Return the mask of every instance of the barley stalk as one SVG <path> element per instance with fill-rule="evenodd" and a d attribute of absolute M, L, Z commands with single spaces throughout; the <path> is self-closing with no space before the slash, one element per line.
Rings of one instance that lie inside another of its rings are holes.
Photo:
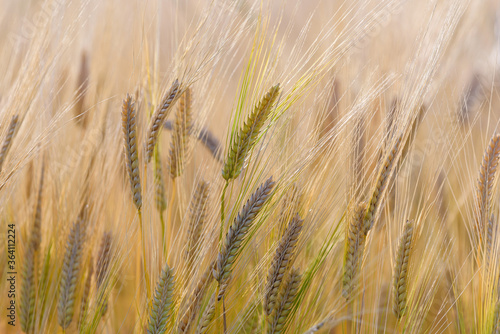
<path fill-rule="evenodd" d="M 156 334 L 165 333 L 167 329 L 167 323 L 171 315 L 171 310 L 174 286 L 174 274 L 173 269 L 169 268 L 167 264 L 165 264 L 157 283 L 150 311 L 149 320 L 146 332 L 149 334 Z"/>
<path fill-rule="evenodd" d="M 413 222 L 409 220 L 405 224 L 402 236 L 400 237 L 397 254 L 393 272 L 393 281 L 394 297 L 393 312 L 399 320 L 405 313 L 407 305 L 408 281 L 409 262 L 413 239 Z"/>
<path fill-rule="evenodd" d="M 291 265 L 293 264 L 293 258 L 298 239 L 303 226 L 303 221 L 297 214 L 290 222 L 276 250 L 275 255 L 270 267 L 267 280 L 266 291 L 264 302 L 264 308 L 268 316 L 274 307 L 282 281 Z"/>
<path fill-rule="evenodd" d="M 226 235 L 224 243 L 218 255 L 216 267 L 213 272 L 215 278 L 219 284 L 219 289 L 218 299 L 221 299 L 229 282 L 233 264 L 234 264 L 241 250 L 240 247 L 245 237 L 263 206 L 270 196 L 271 191 L 275 183 L 271 176 L 266 182 L 261 185 L 251 196 L 236 217 L 234 222 L 230 227 Z"/>
<path fill-rule="evenodd" d="M 176 98 L 179 88 L 179 84 L 178 80 L 175 80 L 169 90 L 166 94 L 161 104 L 157 109 L 153 115 L 146 135 L 145 154 L 145 159 L 148 164 L 153 156 L 154 149 L 160 133 L 162 126 L 171 110 Z"/>

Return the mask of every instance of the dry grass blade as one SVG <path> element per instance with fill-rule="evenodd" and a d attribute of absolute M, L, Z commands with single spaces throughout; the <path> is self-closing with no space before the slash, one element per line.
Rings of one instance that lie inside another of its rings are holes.
<path fill-rule="evenodd" d="M 3 144 L 0 150 L 0 173 L 12 143 L 16 128 L 19 120 L 18 115 L 14 115 L 12 118 L 8 128 L 7 134 L 3 142 Z"/>
<path fill-rule="evenodd" d="M 234 135 L 234 138 L 229 149 L 225 164 L 222 171 L 222 175 L 225 180 L 228 181 L 239 176 L 241 172 L 248 153 L 255 144 L 261 129 L 272 111 L 272 108 L 279 94 L 279 84 L 271 88 L 249 116 L 238 133 Z"/>
<path fill-rule="evenodd" d="M 364 249 L 366 237 L 363 227 L 364 226 L 363 215 L 366 207 L 365 203 L 360 203 L 355 209 L 352 220 L 348 227 L 346 235 L 346 241 L 344 259 L 344 270 L 342 284 L 343 282 L 342 294 L 344 298 L 349 299 L 351 296 L 354 289 L 355 289 L 361 265 Z"/>
<path fill-rule="evenodd" d="M 145 159 L 148 164 L 150 162 L 154 152 L 154 148 L 158 139 L 159 134 L 164 123 L 167 117 L 170 112 L 173 105 L 178 92 L 179 87 L 179 83 L 177 78 L 173 83 L 169 90 L 166 94 L 161 104 L 157 109 L 153 115 L 151 121 L 150 125 L 147 131 L 146 137 L 145 152 Z"/>
<path fill-rule="evenodd" d="M 408 282 L 408 275 L 410 263 L 409 264 L 413 240 L 413 222 L 409 220 L 405 223 L 403 234 L 400 239 L 399 242 L 397 254 L 393 272 L 393 290 L 394 295 L 393 306 L 393 312 L 399 320 L 405 313 L 407 304 Z"/>
<path fill-rule="evenodd" d="M 488 146 L 484 154 L 482 162 L 480 167 L 477 190 L 477 202 L 476 225 L 477 232 L 480 240 L 484 240 L 484 235 L 486 226 L 488 223 L 488 218 L 490 217 L 491 203 L 491 197 L 492 187 L 500 155 L 500 134 L 494 134 L 490 141 Z"/>
<path fill-rule="evenodd" d="M 216 267 L 214 270 L 214 277 L 219 283 L 220 289 L 218 299 L 222 298 L 230 278 L 232 267 L 238 256 L 240 251 L 240 246 L 258 214 L 269 197 L 275 182 L 272 181 L 272 177 L 265 181 L 251 196 L 239 213 L 234 222 L 230 227 L 226 235 L 224 243 L 218 255 Z"/>
<path fill-rule="evenodd" d="M 140 210 L 142 205 L 141 186 L 140 182 L 137 143 L 136 114 L 134 103 L 132 98 L 128 93 L 122 105 L 122 127 L 124 135 L 125 149 L 125 158 L 127 169 L 129 176 L 132 193 L 133 201 L 137 209 Z"/>
<path fill-rule="evenodd" d="M 282 281 L 291 265 L 293 264 L 293 257 L 298 239 L 303 226 L 303 220 L 297 215 L 290 221 L 282 239 L 281 239 L 270 267 L 265 291 L 264 306 L 265 310 L 268 316 L 274 307 Z"/>
<path fill-rule="evenodd" d="M 171 314 L 171 310 L 174 286 L 174 274 L 173 269 L 169 268 L 166 263 L 162 271 L 155 289 L 155 293 L 153 298 L 146 332 L 149 334 L 156 334 L 165 333 L 167 329 L 167 323 Z"/>
<path fill-rule="evenodd" d="M 268 317 L 268 334 L 281 333 L 285 332 L 286 323 L 300 285 L 301 279 L 301 275 L 298 270 L 293 267 L 276 301 L 276 304 L 271 313 Z"/>
<path fill-rule="evenodd" d="M 82 266 L 82 257 L 85 238 L 85 224 L 83 210 L 71 228 L 67 241 L 61 273 L 61 279 L 59 287 L 59 298 L 57 307 L 58 319 L 59 324 L 64 330 L 71 324 L 75 308 L 76 294 Z"/>
<path fill-rule="evenodd" d="M 170 174 L 172 179 L 181 175 L 184 168 L 185 161 L 187 157 L 189 141 L 189 133 L 191 132 L 192 124 L 192 96 L 191 89 L 188 88 L 180 98 L 178 111 L 176 114 L 175 121 L 173 129 L 173 133 L 169 155 Z"/>

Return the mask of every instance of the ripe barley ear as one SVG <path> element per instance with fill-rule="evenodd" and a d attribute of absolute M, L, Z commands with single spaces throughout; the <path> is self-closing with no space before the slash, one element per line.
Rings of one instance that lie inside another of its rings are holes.
<path fill-rule="evenodd" d="M 191 89 L 187 88 L 180 98 L 178 111 L 177 111 L 173 128 L 173 133 L 169 155 L 170 176 L 173 179 L 181 175 L 182 173 L 189 148 L 189 133 L 191 132 L 192 124 L 192 96 Z"/>
<path fill-rule="evenodd" d="M 197 247 L 198 247 L 202 231 L 205 224 L 207 213 L 207 204 L 210 188 L 208 182 L 202 180 L 198 182 L 195 192 L 191 201 L 189 210 L 190 214 L 189 219 L 187 242 L 187 249 L 185 255 L 188 265 L 188 273 L 190 272 L 190 268 L 195 256 Z"/>
<path fill-rule="evenodd" d="M 407 304 L 408 282 L 408 274 L 410 263 L 410 257 L 413 240 L 413 233 L 414 229 L 412 221 L 408 220 L 405 225 L 403 233 L 400 238 L 393 273 L 393 291 L 394 295 L 393 306 L 393 312 L 399 320 L 405 313 Z"/>
<path fill-rule="evenodd" d="M 14 115 L 12 118 L 7 131 L 7 134 L 3 142 L 2 146 L 0 150 L 0 173 L 12 143 L 14 137 L 15 131 L 17 127 L 19 118 L 18 115 Z"/>

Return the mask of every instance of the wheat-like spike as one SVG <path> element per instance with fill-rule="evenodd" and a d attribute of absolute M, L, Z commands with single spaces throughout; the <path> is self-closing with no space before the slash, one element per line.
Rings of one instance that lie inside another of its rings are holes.
<path fill-rule="evenodd" d="M 169 268 L 167 264 L 165 264 L 156 286 L 155 293 L 152 299 L 148 325 L 146 331 L 149 334 L 156 334 L 165 333 L 167 329 L 167 322 L 171 314 L 171 310 L 174 286 L 174 274 L 173 269 Z"/>
<path fill-rule="evenodd" d="M 189 332 L 190 327 L 194 321 L 197 314 L 206 291 L 210 283 L 213 278 L 212 272 L 215 262 L 212 262 L 208 267 L 198 282 L 188 302 L 186 311 L 184 312 L 182 317 L 178 325 L 179 333 L 184 333 Z"/>
<path fill-rule="evenodd" d="M 302 201 L 302 195 L 297 185 L 293 184 L 289 190 L 287 191 L 281 207 L 281 210 L 278 219 L 278 224 L 279 230 L 278 234 L 279 238 L 281 238 L 286 229 L 288 223 L 293 216 L 299 213 L 300 206 Z"/>
<path fill-rule="evenodd" d="M 491 139 L 487 148 L 483 156 L 483 159 L 480 168 L 477 189 L 477 203 L 476 226 L 477 232 L 479 236 L 479 240 L 483 240 L 491 206 L 491 197 L 492 187 L 500 155 L 500 134 L 494 134 Z"/>
<path fill-rule="evenodd" d="M 83 251 L 86 231 L 85 231 L 84 215 L 80 214 L 71 228 L 67 241 L 61 273 L 61 279 L 59 289 L 59 298 L 57 308 L 59 325 L 64 329 L 68 327 L 72 321 L 75 305 L 77 284 L 80 278 L 80 273 L 82 265 L 81 262 Z"/>
<path fill-rule="evenodd" d="M 300 285 L 301 279 L 301 275 L 298 269 L 292 268 L 290 274 L 287 278 L 281 291 L 276 301 L 276 304 L 268 318 L 269 325 L 267 330 L 268 334 L 282 333 L 286 330 L 285 325 L 286 325 L 288 316 L 291 310 Z"/>
<path fill-rule="evenodd" d="M 407 292 L 409 264 L 413 238 L 413 222 L 409 220 L 405 224 L 403 233 L 400 238 L 398 248 L 396 260 L 394 265 L 393 276 L 394 301 L 393 310 L 394 313 L 398 319 L 402 317 L 406 311 L 407 301 Z"/>
<path fill-rule="evenodd" d="M 11 119 L 11 121 L 8 128 L 7 134 L 3 142 L 3 144 L 0 151 L 0 172 L 1 172 L 3 164 L 4 163 L 9 150 L 12 144 L 12 142 L 18 122 L 19 118 L 18 115 L 14 115 Z"/>
<path fill-rule="evenodd" d="M 155 176 L 155 198 L 156 206 L 157 210 L 161 213 L 165 211 L 167 207 L 166 197 L 165 192 L 165 185 L 163 177 L 163 171 L 161 162 L 161 158 L 159 154 L 155 157 L 155 170 L 154 168 Z"/>
<path fill-rule="evenodd" d="M 139 167 L 137 144 L 136 113 L 134 102 L 131 95 L 127 94 L 122 107 L 122 126 L 124 134 L 125 148 L 125 159 L 130 181 L 133 199 L 133 201 L 137 209 L 140 210 L 142 205 L 141 186 L 140 182 Z"/>
<path fill-rule="evenodd" d="M 38 251 L 41 241 L 41 227 L 42 209 L 42 205 L 44 177 L 45 168 L 43 164 L 40 179 L 39 188 L 36 207 L 35 210 L 34 222 L 32 231 L 31 240 L 32 246 L 33 244 L 34 251 Z"/>
<path fill-rule="evenodd" d="M 188 151 L 189 139 L 192 126 L 192 95 L 191 91 L 188 87 L 180 98 L 178 111 L 177 111 L 174 125 L 169 158 L 170 174 L 172 179 L 173 179 L 181 175 L 184 168 L 184 165 Z"/>
<path fill-rule="evenodd" d="M 171 109 L 174 104 L 179 88 L 179 82 L 176 78 L 169 90 L 164 97 L 162 103 L 156 110 L 152 117 L 146 136 L 145 153 L 145 159 L 148 164 L 151 161 L 156 143 L 158 139 L 162 126 L 171 110 Z"/>
<path fill-rule="evenodd" d="M 219 293 L 218 300 L 222 298 L 230 278 L 232 267 L 238 256 L 242 242 L 253 223 L 256 217 L 269 197 L 272 189 L 275 184 L 270 177 L 253 193 L 236 217 L 234 223 L 230 226 L 225 238 L 225 241 L 218 255 L 216 267 L 213 272 L 215 278 L 219 284 Z"/>
<path fill-rule="evenodd" d="M 270 89 L 248 117 L 239 132 L 235 135 L 228 152 L 225 164 L 222 171 L 223 178 L 227 181 L 234 179 L 240 175 L 248 153 L 255 144 L 261 129 L 268 118 L 272 110 L 272 108 L 279 94 L 279 83 Z"/>
<path fill-rule="evenodd" d="M 211 297 L 208 304 L 207 305 L 199 322 L 198 326 L 195 332 L 195 334 L 204 334 L 207 332 L 208 328 L 214 317 L 215 313 L 215 309 L 216 293 L 214 293 Z"/>
<path fill-rule="evenodd" d="M 19 306 L 19 310 L 21 329 L 26 333 L 31 333 L 33 330 L 33 326 L 35 306 L 35 251 L 32 244 L 29 244 L 24 257 L 25 258 L 25 262 L 22 268 L 21 275 L 20 301 Z"/>
<path fill-rule="evenodd" d="M 81 330 L 87 315 L 89 303 L 89 298 L 92 282 L 92 278 L 94 269 L 92 256 L 90 256 L 89 263 L 87 271 L 87 275 L 83 291 L 82 296 L 80 311 L 78 327 Z"/>
<path fill-rule="evenodd" d="M 99 293 L 101 312 L 104 316 L 107 310 L 107 299 L 104 293 L 105 288 L 104 283 L 107 276 L 110 262 L 111 258 L 112 236 L 110 232 L 105 232 L 102 238 L 101 244 L 98 255 L 96 269 L 96 286 Z"/>
<path fill-rule="evenodd" d="M 375 216 L 376 213 L 381 201 L 381 197 L 387 185 L 391 171 L 398 153 L 401 141 L 401 136 L 396 139 L 396 140 L 392 148 L 389 152 L 380 168 L 377 178 L 372 191 L 372 195 L 368 203 L 364 217 L 364 223 L 363 230 L 366 235 L 373 225 Z"/>
<path fill-rule="evenodd" d="M 264 300 L 264 308 L 266 312 L 268 316 L 274 307 L 282 281 L 288 270 L 293 263 L 293 259 L 294 253 L 303 224 L 303 220 L 297 215 L 290 222 L 276 250 L 275 255 L 270 267 L 267 279 L 266 292 Z"/>
<path fill-rule="evenodd" d="M 348 227 L 346 235 L 344 261 L 344 270 L 342 284 L 343 282 L 342 294 L 344 298 L 349 299 L 356 286 L 364 250 L 366 237 L 363 228 L 363 215 L 365 211 L 366 205 L 365 203 L 359 203 L 355 209 L 353 217 Z"/>
<path fill-rule="evenodd" d="M 191 201 L 189 210 L 190 212 L 188 230 L 187 249 L 185 254 L 187 262 L 191 264 L 194 259 L 196 251 L 206 219 L 207 209 L 207 204 L 209 193 L 209 183 L 202 180 L 198 182 L 195 192 Z"/>

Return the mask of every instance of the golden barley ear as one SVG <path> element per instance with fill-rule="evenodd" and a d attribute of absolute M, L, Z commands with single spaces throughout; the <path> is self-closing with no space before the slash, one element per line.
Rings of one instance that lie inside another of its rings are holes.
<path fill-rule="evenodd" d="M 173 179 L 181 175 L 184 168 L 185 161 L 187 158 L 187 154 L 189 150 L 189 134 L 192 130 L 192 93 L 190 88 L 187 88 L 186 90 L 179 99 L 179 107 L 177 111 L 173 128 L 173 133 L 169 155 L 170 176 Z"/>
<path fill-rule="evenodd" d="M 197 334 L 203 334 L 207 333 L 209 326 L 213 319 L 215 314 L 215 312 L 216 292 L 211 297 L 208 304 L 207 305 L 199 322 L 198 326 L 195 332 Z"/>
<path fill-rule="evenodd" d="M 221 299 L 229 282 L 233 266 L 241 250 L 240 248 L 248 232 L 260 211 L 268 199 L 275 184 L 270 177 L 266 182 L 261 185 L 251 196 L 238 214 L 233 223 L 230 227 L 226 235 L 224 243 L 218 255 L 216 267 L 213 271 L 214 277 L 219 284 L 219 293 L 218 300 Z"/>
<path fill-rule="evenodd" d="M 358 278 L 360 272 L 363 256 L 366 238 L 366 234 L 364 228 L 364 216 L 366 205 L 365 203 L 359 203 L 355 209 L 352 219 L 347 228 L 344 256 L 344 269 L 342 281 L 342 294 L 344 298 L 349 299 L 351 298 L 352 294 L 356 287 Z"/>
<path fill-rule="evenodd" d="M 276 301 L 276 304 L 268 318 L 268 324 L 269 322 L 267 333 L 272 334 L 285 333 L 287 321 L 298 291 L 302 277 L 298 269 L 292 268 Z"/>
<path fill-rule="evenodd" d="M 212 262 L 207 268 L 201 277 L 188 301 L 187 305 L 185 305 L 186 310 L 181 314 L 183 314 L 179 322 L 178 329 L 180 333 L 185 333 L 190 332 L 190 329 L 193 324 L 197 314 L 199 312 L 203 298 L 207 289 L 213 278 L 212 272 L 215 262 Z"/>
<path fill-rule="evenodd" d="M 270 89 L 248 117 L 242 128 L 234 136 L 233 142 L 229 148 L 225 164 L 222 171 L 223 178 L 227 181 L 234 179 L 240 175 L 248 154 L 255 144 L 260 133 L 261 129 L 271 113 L 273 106 L 279 95 L 279 83 Z"/>
<path fill-rule="evenodd" d="M 485 235 L 489 218 L 491 214 L 491 196 L 493 183 L 498 165 L 500 154 L 500 134 L 494 134 L 491 139 L 487 148 L 485 151 L 480 168 L 477 187 L 477 197 L 476 201 L 477 203 L 475 224 L 476 232 L 481 245 L 482 247 L 482 242 L 485 238 Z"/>
<path fill-rule="evenodd" d="M 57 306 L 58 321 L 60 326 L 64 329 L 68 328 L 72 321 L 74 313 L 78 283 L 80 279 L 80 274 L 82 266 L 81 262 L 82 258 L 86 232 L 85 220 L 85 215 L 82 211 L 72 226 L 67 240 L 61 273 L 61 278 L 59 288 L 59 298 Z"/>
<path fill-rule="evenodd" d="M 156 334 L 165 333 L 167 329 L 167 324 L 171 315 L 171 311 L 174 287 L 174 274 L 173 269 L 169 268 L 167 264 L 163 268 L 156 286 L 155 292 L 152 300 L 148 323 L 145 331 L 149 334 Z"/>
<path fill-rule="evenodd" d="M 393 291 L 394 295 L 393 306 L 393 311 L 396 317 L 399 319 L 405 314 L 407 305 L 408 283 L 408 276 L 410 264 L 410 257 L 413 244 L 414 227 L 412 221 L 408 220 L 405 224 L 403 233 L 400 238 L 395 262 L 393 272 Z"/>
<path fill-rule="evenodd" d="M 112 243 L 112 236 L 110 232 L 105 232 L 102 239 L 97 259 L 96 272 L 96 286 L 98 293 L 99 303 L 98 307 L 102 308 L 101 309 L 101 314 L 104 315 L 107 310 L 107 295 L 105 291 L 106 287 L 105 281 L 109 273 L 109 267 L 111 259 Z"/>
<path fill-rule="evenodd" d="M 145 151 L 145 159 L 148 164 L 150 162 L 154 152 L 154 148 L 156 144 L 161 130 L 165 121 L 173 106 L 176 99 L 179 88 L 179 82 L 176 78 L 169 90 L 166 94 L 161 104 L 156 110 L 152 117 L 146 136 Z"/>
<path fill-rule="evenodd" d="M 7 134 L 3 142 L 2 146 L 0 150 L 0 172 L 1 172 L 3 165 L 5 161 L 13 140 L 18 123 L 19 119 L 18 115 L 14 115 L 12 118 L 7 131 Z"/>
<path fill-rule="evenodd" d="M 35 251 L 32 244 L 29 244 L 24 257 L 25 261 L 22 266 L 21 275 L 21 282 L 19 298 L 19 317 L 22 331 L 26 333 L 32 333 L 34 325 L 35 303 Z"/>
<path fill-rule="evenodd" d="M 303 225 L 303 221 L 297 214 L 290 222 L 277 248 L 269 270 L 265 292 L 264 304 L 264 308 L 268 316 L 274 307 L 283 279 L 293 263 L 295 250 Z"/>
<path fill-rule="evenodd" d="M 165 185 L 163 175 L 162 161 L 160 156 L 157 151 L 155 158 L 155 167 L 154 171 L 155 179 L 155 201 L 158 212 L 162 213 L 166 210 L 167 206 L 165 191 Z"/>
<path fill-rule="evenodd" d="M 131 187 L 133 200 L 137 210 L 141 210 L 142 203 L 141 188 L 139 170 L 139 163 L 137 145 L 136 113 L 134 102 L 131 96 L 128 93 L 122 105 L 122 127 L 124 135 L 125 151 L 125 159 Z"/>
<path fill-rule="evenodd" d="M 189 273 L 191 265 L 194 260 L 196 252 L 201 236 L 202 231 L 206 221 L 207 211 L 207 204 L 210 188 L 208 182 L 201 180 L 198 183 L 194 194 L 190 204 L 189 213 L 190 213 L 188 226 L 187 245 L 187 249 L 185 254 L 185 258 L 188 264 L 188 273 Z"/>

